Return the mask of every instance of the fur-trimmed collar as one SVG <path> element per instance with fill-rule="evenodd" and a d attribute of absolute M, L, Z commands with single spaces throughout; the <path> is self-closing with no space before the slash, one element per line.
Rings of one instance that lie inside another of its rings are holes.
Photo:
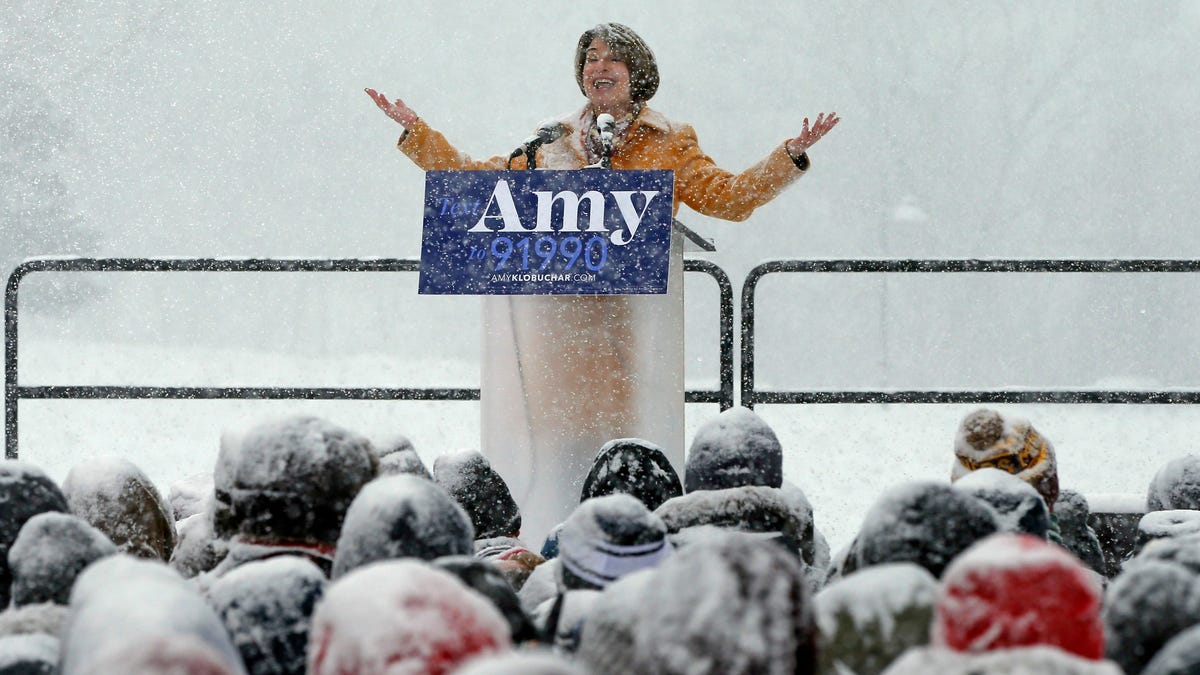
<path fill-rule="evenodd" d="M 586 156 L 580 131 L 584 124 L 588 110 L 586 105 L 576 111 L 558 116 L 549 121 L 562 123 L 566 129 L 566 133 L 558 141 L 542 146 L 541 153 L 541 164 L 544 168 L 555 169 L 577 169 L 586 166 Z M 634 129 L 645 126 L 663 133 L 669 133 L 672 129 L 672 124 L 669 119 L 657 111 L 644 105 L 634 123 Z"/>

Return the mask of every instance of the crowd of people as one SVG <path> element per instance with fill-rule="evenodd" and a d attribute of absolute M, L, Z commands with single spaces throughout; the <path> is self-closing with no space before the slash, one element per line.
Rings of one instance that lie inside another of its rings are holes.
<path fill-rule="evenodd" d="M 831 553 L 804 492 L 784 479 L 782 446 L 770 426 L 749 409 L 733 408 L 709 420 L 692 438 L 682 479 L 659 447 L 637 438 L 615 439 L 599 448 L 590 471 L 573 486 L 580 504 L 543 542 L 522 541 L 522 511 L 487 458 L 472 449 L 440 454 L 429 468 L 403 436 L 380 444 L 317 417 L 287 417 L 224 433 L 214 472 L 173 484 L 166 498 L 140 469 L 122 458 L 93 459 L 75 465 L 60 486 L 37 467 L 12 459 L 0 469 L 0 673 L 233 675 L 241 673 L 538 675 L 819 673 L 823 675 L 1036 673 L 1177 675 L 1200 672 L 1200 457 L 1186 456 L 1164 465 L 1147 489 L 1146 509 L 1130 515 L 1122 537 L 1110 526 L 1097 535 L 1084 496 L 1059 487 L 1054 446 L 1026 421 L 985 409 L 964 416 L 947 456 L 950 474 L 898 485 L 878 497 L 850 545 Z"/>

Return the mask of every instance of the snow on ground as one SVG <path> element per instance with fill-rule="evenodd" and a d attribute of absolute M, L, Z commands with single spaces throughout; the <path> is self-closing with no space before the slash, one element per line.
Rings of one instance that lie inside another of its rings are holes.
<path fill-rule="evenodd" d="M 478 447 L 479 407 L 477 402 L 267 401 L 175 401 L 141 400 L 56 401 L 24 400 L 20 403 L 19 435 L 21 459 L 37 464 L 60 482 L 74 463 L 93 455 L 121 455 L 138 465 L 166 492 L 173 481 L 212 470 L 222 429 L 265 417 L 302 412 L 316 414 L 378 440 L 400 432 L 409 437 L 428 466 L 444 451 Z M 764 405 L 755 409 L 775 430 L 784 448 L 784 477 L 803 488 L 813 506 L 816 522 L 835 551 L 850 540 L 873 501 L 889 486 L 908 480 L 949 480 L 957 422 L 976 405 Z M 187 386 L 478 386 L 478 365 L 464 362 L 413 362 L 389 354 L 359 355 L 336 359 L 196 348 L 174 350 L 148 346 L 30 340 L 21 344 L 21 385 L 84 384 Z M 991 406 L 1026 418 L 1056 446 L 1062 487 L 1092 495 L 1130 493 L 1144 496 L 1155 473 L 1167 460 L 1196 451 L 1195 439 L 1200 428 L 1200 406 L 1134 405 L 1061 405 Z M 719 412 L 715 404 L 688 404 L 686 426 L 688 444 L 701 424 Z"/>

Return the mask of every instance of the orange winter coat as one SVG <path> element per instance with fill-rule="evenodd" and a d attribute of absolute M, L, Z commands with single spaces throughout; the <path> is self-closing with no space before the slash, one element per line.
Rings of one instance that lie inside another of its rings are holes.
<path fill-rule="evenodd" d="M 781 143 L 755 165 L 738 174 L 721 169 L 699 146 L 695 131 L 690 125 L 673 122 L 654 110 L 644 108 L 632 124 L 623 143 L 613 150 L 612 169 L 659 169 L 675 171 L 674 212 L 682 202 L 703 215 L 734 221 L 744 221 L 758 207 L 768 202 L 803 174 Z M 400 137 L 398 148 L 424 170 L 504 170 L 508 164 L 505 155 L 478 161 L 459 151 L 438 131 L 419 120 Z M 558 140 L 538 149 L 538 167 L 558 169 L 579 169 L 587 164 L 583 141 L 585 109 L 559 118 L 567 132 Z M 524 169 L 526 165 L 524 156 L 513 161 L 513 169 Z"/>

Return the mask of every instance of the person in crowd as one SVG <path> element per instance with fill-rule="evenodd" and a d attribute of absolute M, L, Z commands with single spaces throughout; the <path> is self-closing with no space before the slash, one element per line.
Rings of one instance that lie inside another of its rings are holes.
<path fill-rule="evenodd" d="M 376 477 L 379 461 L 369 441 L 362 436 L 314 416 L 296 415 L 255 424 L 243 430 L 230 430 L 223 433 L 214 475 L 213 529 L 218 537 L 229 542 L 227 555 L 209 574 L 218 577 L 245 562 L 280 555 L 299 555 L 309 558 L 327 573 L 331 572 L 335 550 L 347 510 L 363 486 Z"/>
<path fill-rule="evenodd" d="M 1147 495 L 1147 512 L 1175 510 L 1200 510 L 1200 455 L 1185 455 L 1167 462 L 1157 471 L 1148 488 Z"/>
<path fill-rule="evenodd" d="M 612 439 L 600 448 L 582 485 L 580 503 L 591 498 L 621 493 L 630 495 L 638 499 L 652 512 L 667 500 L 683 494 L 682 484 L 677 473 L 661 447 L 643 439 L 631 438 Z"/>
<path fill-rule="evenodd" d="M 403 558 L 413 558 L 428 561 L 445 556 L 474 554 L 474 529 L 468 515 L 447 492 L 434 482 L 411 475 L 397 475 L 378 478 L 364 486 L 349 507 L 337 544 L 332 570 L 332 578 L 338 578 L 359 567 L 381 560 Z"/>
<path fill-rule="evenodd" d="M 464 584 L 488 598 L 504 616 L 508 622 L 511 630 L 511 637 L 514 644 L 534 643 L 541 639 L 541 634 L 531 619 L 522 609 L 514 588 L 509 583 L 507 577 L 500 567 L 492 562 L 473 557 L 452 555 L 438 558 L 433 561 L 433 565 L 458 577 Z"/>
<path fill-rule="evenodd" d="M 612 438 L 642 437 L 664 448 L 677 467 L 682 463 L 684 429 L 682 239 L 676 232 L 669 256 L 668 292 L 664 295 L 485 296 L 482 387 L 482 449 L 508 483 L 526 516 L 527 536 L 538 542 L 575 508 L 579 478 L 587 472 L 597 448 Z M 674 121 L 646 104 L 658 90 L 660 78 L 656 57 L 642 37 L 625 25 L 606 22 L 584 32 L 576 45 L 573 74 L 585 101 L 580 109 L 543 126 L 545 142 L 533 152 L 524 151 L 510 163 L 506 154 L 479 161 L 460 151 L 404 101 L 367 88 L 366 92 L 383 113 L 404 127 L 398 148 L 423 170 L 489 170 L 530 168 L 571 169 L 610 167 L 617 170 L 654 169 L 674 171 L 673 212 L 683 203 L 705 215 L 741 222 L 810 169 L 808 150 L 841 121 L 835 113 L 804 119 L 799 134 L 778 144 L 760 162 L 738 174 L 721 169 L 701 148 L 692 126 Z M 580 397 L 591 390 L 604 393 L 580 406 Z"/>
<path fill-rule="evenodd" d="M 72 512 L 104 533 L 118 548 L 120 552 L 140 557 L 168 561 L 175 546 L 177 535 L 172 510 L 148 476 L 132 462 L 118 457 L 98 457 L 76 463 L 68 473 L 63 485 L 63 491 Z"/>
<path fill-rule="evenodd" d="M 1052 444 L 1024 419 L 1003 415 L 996 410 L 980 409 L 967 414 L 960 423 L 954 442 L 955 459 L 951 473 L 951 480 L 956 481 L 971 472 L 987 467 L 999 469 L 1016 476 L 1033 486 L 1043 498 L 1049 510 L 1053 513 L 1059 490 L 1056 456 Z"/>
<path fill-rule="evenodd" d="M 1000 531 L 1028 534 L 1046 539 L 1050 524 L 1050 514 L 1045 502 L 1032 486 L 1013 475 L 1001 470 L 988 467 L 974 471 L 955 481 L 954 486 L 982 500 L 995 510 Z"/>
<path fill-rule="evenodd" d="M 327 579 L 323 571 L 306 558 L 285 555 L 245 563 L 216 580 L 208 589 L 207 600 L 220 618 L 250 675 L 286 675 L 304 673 L 312 614 L 327 585 Z"/>
<path fill-rule="evenodd" d="M 447 675 L 475 656 L 508 651 L 511 647 L 509 623 L 487 598 L 463 584 L 456 576 L 417 559 L 381 561 L 358 568 L 331 583 L 313 615 L 307 672 L 311 675 L 384 675 L 388 673 L 420 673 L 424 675 Z"/>
<path fill-rule="evenodd" d="M 377 443 L 377 448 L 380 464 L 380 475 L 410 474 L 432 479 L 430 472 L 418 454 L 410 439 L 400 434 L 394 434 Z"/>
<path fill-rule="evenodd" d="M 41 513 L 50 512 L 70 513 L 66 499 L 58 485 L 38 467 L 21 461 L 7 459 L 0 462 L 0 502 L 3 506 L 0 510 L 0 607 L 8 607 L 10 599 L 11 572 L 8 562 L 8 554 L 21 529 L 30 518 Z"/>
<path fill-rule="evenodd" d="M 466 449 L 440 454 L 434 461 L 433 480 L 447 492 L 469 515 L 475 530 L 477 540 L 501 538 L 516 538 L 520 537 L 522 518 L 521 513 L 504 480 L 491 466 L 487 459 L 478 451 Z"/>
<path fill-rule="evenodd" d="M 1170 640 L 1190 627 L 1200 623 L 1200 535 L 1187 535 L 1152 541 L 1136 556 L 1127 562 L 1122 571 L 1110 584 L 1106 593 L 1103 619 L 1106 636 L 1106 654 L 1122 668 L 1126 675 L 1138 675 Z"/>

